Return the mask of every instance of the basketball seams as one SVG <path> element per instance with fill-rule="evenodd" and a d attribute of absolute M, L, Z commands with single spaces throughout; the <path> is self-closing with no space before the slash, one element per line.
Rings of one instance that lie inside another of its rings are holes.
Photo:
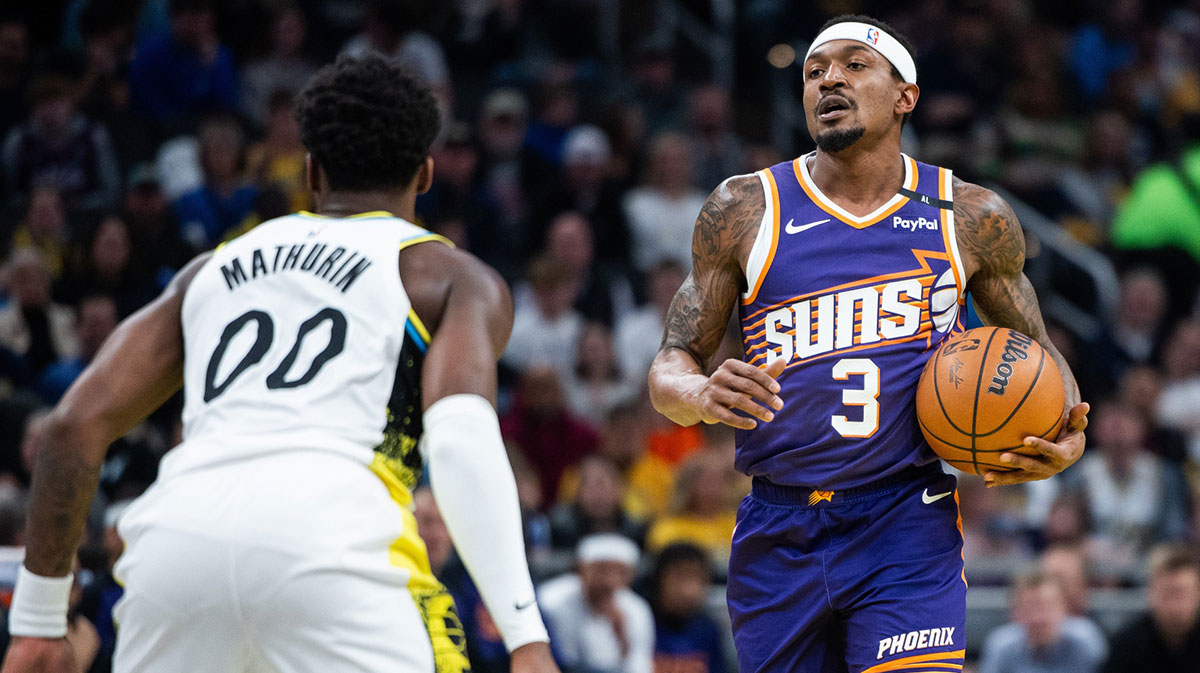
<path fill-rule="evenodd" d="M 987 355 L 990 350 L 990 346 L 998 330 L 996 327 L 992 327 L 988 339 L 983 352 L 980 357 L 979 369 L 977 373 L 977 385 L 975 394 L 972 414 L 971 445 L 972 460 L 978 474 L 978 462 L 976 452 L 976 433 L 978 418 L 979 397 L 982 386 L 984 369 L 987 362 Z"/>

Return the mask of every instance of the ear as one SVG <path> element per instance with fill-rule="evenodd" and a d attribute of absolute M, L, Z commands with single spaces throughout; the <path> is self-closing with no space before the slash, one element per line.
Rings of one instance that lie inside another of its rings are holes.
<path fill-rule="evenodd" d="M 915 108 L 919 95 L 919 87 L 915 84 L 911 83 L 901 82 L 899 90 L 899 97 L 896 103 L 894 111 L 898 115 L 902 116 L 911 113 Z"/>
<path fill-rule="evenodd" d="M 423 194 L 429 191 L 432 186 L 434 170 L 434 162 L 432 156 L 427 156 L 419 168 L 416 178 L 417 194 Z"/>

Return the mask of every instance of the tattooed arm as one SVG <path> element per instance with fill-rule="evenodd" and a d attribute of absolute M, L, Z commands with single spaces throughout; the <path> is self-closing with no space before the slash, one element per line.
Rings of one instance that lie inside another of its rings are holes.
<path fill-rule="evenodd" d="M 782 402 L 775 394 L 780 389 L 774 378 L 782 369 L 783 360 L 764 371 L 735 358 L 727 360 L 710 376 L 704 375 L 716 351 L 745 282 L 743 262 L 753 244 L 766 206 L 760 180 L 751 174 L 727 179 L 709 196 L 697 219 L 692 244 L 693 268 L 668 309 L 663 341 L 649 374 L 650 399 L 657 410 L 680 425 L 721 422 L 745 430 L 756 426 L 755 418 L 768 423 L 773 417 L 772 409 L 782 409 Z M 733 409 L 741 410 L 754 418 L 734 414 Z"/>
<path fill-rule="evenodd" d="M 1088 405 L 1080 403 L 1080 393 L 1074 376 L 1068 364 L 1047 335 L 1034 289 L 1024 273 L 1025 249 L 1022 230 L 1010 206 L 991 190 L 955 179 L 954 188 L 954 210 L 956 230 L 969 290 L 984 324 L 1007 327 L 1030 336 L 1042 346 L 1057 364 L 1065 387 L 1067 420 L 1054 443 L 1035 437 L 1026 438 L 1025 446 L 1039 450 L 1041 456 L 1029 457 L 1007 452 L 1001 455 L 1001 462 L 1014 467 L 1013 472 L 990 472 L 984 477 L 989 485 L 1014 483 L 1047 478 L 1071 465 L 1082 455 Z"/>

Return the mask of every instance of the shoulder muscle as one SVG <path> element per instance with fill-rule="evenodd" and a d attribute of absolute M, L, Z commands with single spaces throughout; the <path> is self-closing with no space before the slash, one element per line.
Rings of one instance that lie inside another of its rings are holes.
<path fill-rule="evenodd" d="M 954 211 L 958 242 L 963 255 L 968 279 L 979 273 L 1009 276 L 1022 272 L 1025 259 L 1024 237 L 1018 220 L 1010 205 L 993 191 L 975 184 L 955 179 L 954 186 Z"/>

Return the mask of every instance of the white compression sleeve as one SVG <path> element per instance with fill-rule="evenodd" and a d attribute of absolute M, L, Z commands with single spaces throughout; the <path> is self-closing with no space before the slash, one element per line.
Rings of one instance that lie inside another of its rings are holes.
<path fill-rule="evenodd" d="M 431 405 L 424 415 L 424 433 L 421 446 L 426 458 L 432 491 L 457 551 L 475 583 L 509 651 L 531 642 L 548 642 L 548 636 L 538 608 L 525 554 L 522 525 L 516 485 L 500 434 L 496 412 L 488 401 L 477 395 L 459 394 L 442 398 Z"/>

